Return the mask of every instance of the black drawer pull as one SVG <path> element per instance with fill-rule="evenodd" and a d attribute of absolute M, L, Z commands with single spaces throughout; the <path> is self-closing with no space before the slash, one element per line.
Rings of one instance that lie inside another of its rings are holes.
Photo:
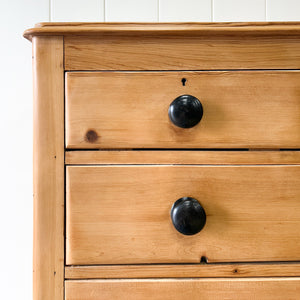
<path fill-rule="evenodd" d="M 192 235 L 196 234 L 202 230 L 205 225 L 206 221 L 206 214 L 203 208 L 197 200 L 193 198 L 189 197 L 184 197 L 177 200 L 173 205 L 171 209 L 171 217 L 173 224 L 177 231 L 185 235 Z"/>
<path fill-rule="evenodd" d="M 199 123 L 202 118 L 203 114 L 203 108 L 201 102 L 195 97 L 191 95 L 182 95 L 178 97 L 170 104 L 168 113 L 169 117 L 173 124 L 179 127 L 184 128 L 189 128 L 193 127 Z"/>

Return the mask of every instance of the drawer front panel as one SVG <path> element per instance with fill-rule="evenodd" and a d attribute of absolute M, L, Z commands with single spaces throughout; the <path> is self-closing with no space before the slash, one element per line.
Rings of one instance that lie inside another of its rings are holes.
<path fill-rule="evenodd" d="M 113 264 L 159 263 L 198 263 L 204 255 L 209 262 L 250 261 L 291 261 L 300 260 L 300 166 L 172 166 L 168 165 L 156 166 L 126 166 L 67 166 L 66 189 L 66 265 Z M 206 216 L 206 223 L 202 231 L 190 236 L 179 233 L 172 224 L 170 213 L 173 203 L 178 199 L 185 196 L 197 199 L 205 210 Z"/>
<path fill-rule="evenodd" d="M 253 278 L 245 279 L 192 279 L 186 280 L 182 279 L 176 280 L 172 279 L 158 280 L 105 280 L 65 281 L 66 293 L 66 300 L 79 300 L 83 299 L 88 300 L 121 300 L 125 299 L 130 300 L 144 300 L 148 299 L 155 300 L 187 300 L 185 299 L 222 300 L 226 299 L 235 300 L 251 299 L 270 300 L 294 300 L 299 299 L 300 289 L 300 277 L 293 278 L 273 278 L 257 279 Z"/>
<path fill-rule="evenodd" d="M 254 30 L 250 35 L 243 33 L 236 35 L 227 35 L 226 38 L 223 34 L 216 36 L 211 31 L 205 35 L 199 35 L 188 36 L 189 32 L 185 32 L 180 36 L 158 36 L 159 32 L 152 36 L 146 36 L 145 32 L 135 37 L 109 36 L 98 38 L 79 36 L 81 38 L 68 36 L 64 37 L 65 51 L 65 70 L 193 70 L 248 69 L 300 69 L 299 34 L 295 34 L 296 37 L 286 38 L 282 36 L 258 36 Z"/>
<path fill-rule="evenodd" d="M 235 72 L 86 72 L 66 73 L 66 144 L 67 148 L 83 149 L 88 148 L 300 148 L 300 71 L 252 71 Z M 173 124 L 168 115 L 169 105 L 179 96 L 188 94 L 196 97 L 202 104 L 203 116 L 200 122 L 192 128 L 181 128 Z M 182 78 L 186 79 L 183 86 Z"/>

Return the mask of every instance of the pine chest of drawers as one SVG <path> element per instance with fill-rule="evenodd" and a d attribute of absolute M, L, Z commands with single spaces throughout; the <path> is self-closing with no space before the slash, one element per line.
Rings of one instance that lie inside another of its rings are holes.
<path fill-rule="evenodd" d="M 299 299 L 300 293 L 300 24 L 296 23 L 119 24 L 83 23 L 44 23 L 26 31 L 24 35 L 33 42 L 34 97 L 34 300 L 177 299 Z"/>

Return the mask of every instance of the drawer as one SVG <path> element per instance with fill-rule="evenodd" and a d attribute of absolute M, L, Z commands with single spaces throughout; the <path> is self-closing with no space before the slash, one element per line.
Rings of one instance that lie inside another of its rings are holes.
<path fill-rule="evenodd" d="M 125 264 L 156 263 L 199 263 L 204 256 L 210 262 L 284 261 L 295 261 L 300 259 L 300 167 L 289 165 L 237 165 L 233 166 L 209 165 L 134 165 L 99 166 L 68 166 L 66 170 L 66 265 Z M 173 209 L 173 221 L 170 214 L 174 202 L 183 197 L 195 198 L 198 202 L 176 202 L 178 210 L 184 209 L 185 205 L 195 205 L 199 213 L 194 217 L 194 211 L 188 211 L 189 223 L 180 223 Z M 206 215 L 206 224 L 198 234 L 186 235 L 179 232 L 197 229 L 193 222 L 204 221 L 202 207 Z M 177 231 L 173 223 L 180 226 Z"/>
<path fill-rule="evenodd" d="M 156 300 L 187 300 L 185 299 L 198 300 L 244 300 L 254 299 L 267 300 L 294 300 L 299 299 L 300 289 L 300 277 L 288 278 L 270 278 L 226 279 L 185 279 L 176 280 L 172 279 L 158 280 L 99 280 L 65 281 L 65 292 L 66 300 L 79 300 L 83 299 L 88 300 L 121 300 L 125 299 L 130 300 L 143 300 L 147 299 Z"/>
<path fill-rule="evenodd" d="M 66 73 L 66 147 L 79 149 L 92 148 L 300 148 L 300 71 L 247 71 L 215 72 L 210 72 L 84 72 Z M 171 112 L 174 123 L 171 122 L 168 113 L 170 105 L 174 99 L 178 99 Z M 199 123 L 195 125 L 201 116 L 201 108 L 198 101 L 202 104 L 203 116 Z M 183 95 L 189 95 L 199 99 L 189 98 L 177 98 Z M 192 128 L 181 128 L 182 124 L 188 124 Z M 182 113 L 184 109 L 189 112 Z"/>
<path fill-rule="evenodd" d="M 97 37 L 91 35 L 78 37 L 72 28 L 74 35 L 65 35 L 64 40 L 64 62 L 65 70 L 147 70 L 197 70 L 278 69 L 300 69 L 299 40 L 299 25 L 294 26 L 291 22 L 283 26 L 277 22 L 273 24 L 255 24 L 257 30 L 252 30 L 252 25 L 241 24 L 237 26 L 233 23 L 222 24 L 176 24 L 176 29 L 172 30 L 173 24 L 156 24 L 151 28 L 151 24 L 144 24 L 140 27 L 136 24 L 122 24 L 122 28 L 115 31 L 111 28 L 117 25 L 109 24 L 110 28 L 97 33 Z M 131 31 L 134 26 L 135 34 Z M 280 31 L 275 30 L 280 27 Z"/>

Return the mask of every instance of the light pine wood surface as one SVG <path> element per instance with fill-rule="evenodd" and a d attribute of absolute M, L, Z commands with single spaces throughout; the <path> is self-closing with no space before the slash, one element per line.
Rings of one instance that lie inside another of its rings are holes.
<path fill-rule="evenodd" d="M 202 256 L 206 256 L 209 262 L 280 261 L 300 261 L 300 240 L 299 225 L 300 205 L 299 201 L 300 191 L 300 166 L 161 166 L 67 166 L 66 186 L 66 265 L 163 263 L 199 263 Z M 176 200 L 184 196 L 195 197 L 206 211 L 207 219 L 205 227 L 199 234 L 192 236 L 185 236 L 177 232 L 173 226 L 170 216 L 171 207 Z"/>
<path fill-rule="evenodd" d="M 241 72 L 72 72 L 66 74 L 66 147 L 74 149 L 105 148 L 295 148 L 300 147 L 300 108 L 299 93 L 300 71 L 243 71 Z M 174 99 L 183 94 L 189 94 L 198 98 L 202 103 L 204 112 L 203 117 L 199 124 L 192 128 L 186 129 L 177 127 L 169 120 L 168 113 L 169 106 Z M 182 85 L 181 78 L 186 78 L 186 86 Z"/>
<path fill-rule="evenodd" d="M 238 35 L 247 36 L 252 35 L 257 36 L 297 36 L 300 32 L 300 22 L 294 22 L 228 22 L 226 23 L 222 22 L 218 23 L 208 22 L 165 23 L 161 22 L 157 23 L 129 23 L 107 22 L 103 23 L 99 22 L 43 22 L 38 24 L 33 28 L 27 29 L 24 33 L 24 37 L 31 40 L 33 36 L 39 36 L 44 35 L 49 36 L 53 35 L 74 36 L 80 36 L 87 35 L 96 38 L 115 35 L 120 37 L 125 36 L 141 36 L 145 35 L 166 36 L 202 36 L 208 35 L 225 36 Z"/>
<path fill-rule="evenodd" d="M 300 100 L 299 88 L 300 76 L 300 22 L 275 23 L 139 23 L 40 23 L 23 34 L 33 43 L 34 121 L 34 219 L 33 300 L 93 300 L 130 299 L 178 300 L 193 299 L 216 300 L 220 299 L 298 300 L 300 293 L 300 232 Z M 170 212 L 173 203 L 183 195 L 197 198 L 207 213 L 207 222 L 203 230 L 195 236 L 183 236 L 173 228 Z M 175 98 L 190 93 L 202 102 L 205 114 L 199 125 L 190 129 L 178 129 L 168 119 L 168 106 Z"/>
<path fill-rule="evenodd" d="M 150 150 L 144 151 L 116 150 L 112 151 L 108 150 L 101 150 L 99 151 L 67 151 L 65 154 L 65 163 L 68 165 L 101 164 L 108 164 L 112 165 L 123 164 L 188 164 L 196 165 L 199 164 L 228 165 L 251 164 L 260 165 L 277 164 L 275 165 L 288 164 L 300 164 L 300 151 L 211 151 L 188 151 L 184 150 L 174 151 L 170 150 L 168 151 Z"/>
<path fill-rule="evenodd" d="M 121 27 L 119 23 L 40 23 L 34 28 L 29 29 L 24 32 L 24 37 L 31 40 L 33 36 L 41 36 L 62 35 L 65 40 L 65 64 L 66 70 L 188 70 L 221 69 L 296 69 L 300 67 L 299 58 L 299 43 L 300 22 L 292 22 L 212 23 L 122 23 Z"/>
<path fill-rule="evenodd" d="M 213 264 L 162 264 L 122 265 L 108 265 L 86 266 L 65 266 L 65 278 L 68 279 L 105 279 L 113 278 L 117 279 L 122 278 L 176 278 L 219 277 L 223 278 L 242 277 L 279 277 L 284 276 L 288 277 L 299 276 L 300 263 L 291 262 L 282 263 L 235 263 Z"/>
<path fill-rule="evenodd" d="M 236 36 L 222 36 L 222 33 L 216 35 L 184 36 L 149 36 L 145 34 L 138 36 L 116 36 L 110 35 L 105 38 L 81 37 L 65 36 L 65 70 L 184 70 L 253 69 L 300 69 L 300 55 L 299 50 L 300 42 L 298 37 L 283 37 L 279 35 L 275 37 L 254 35 L 247 38 L 243 32 Z"/>
<path fill-rule="evenodd" d="M 63 37 L 33 37 L 33 71 L 34 93 L 34 142 L 33 146 L 34 156 L 33 162 L 34 166 L 33 176 L 34 184 L 34 226 L 33 243 L 33 300 L 63 300 L 64 294 L 64 104 Z"/>
<path fill-rule="evenodd" d="M 130 300 L 187 300 L 185 299 L 198 300 L 247 300 L 251 299 L 268 300 L 298 300 L 300 292 L 300 277 L 293 278 L 271 278 L 229 279 L 178 279 L 150 280 L 117 280 L 73 281 L 66 281 L 66 300 L 112 300 L 121 300 L 125 299 Z"/>

